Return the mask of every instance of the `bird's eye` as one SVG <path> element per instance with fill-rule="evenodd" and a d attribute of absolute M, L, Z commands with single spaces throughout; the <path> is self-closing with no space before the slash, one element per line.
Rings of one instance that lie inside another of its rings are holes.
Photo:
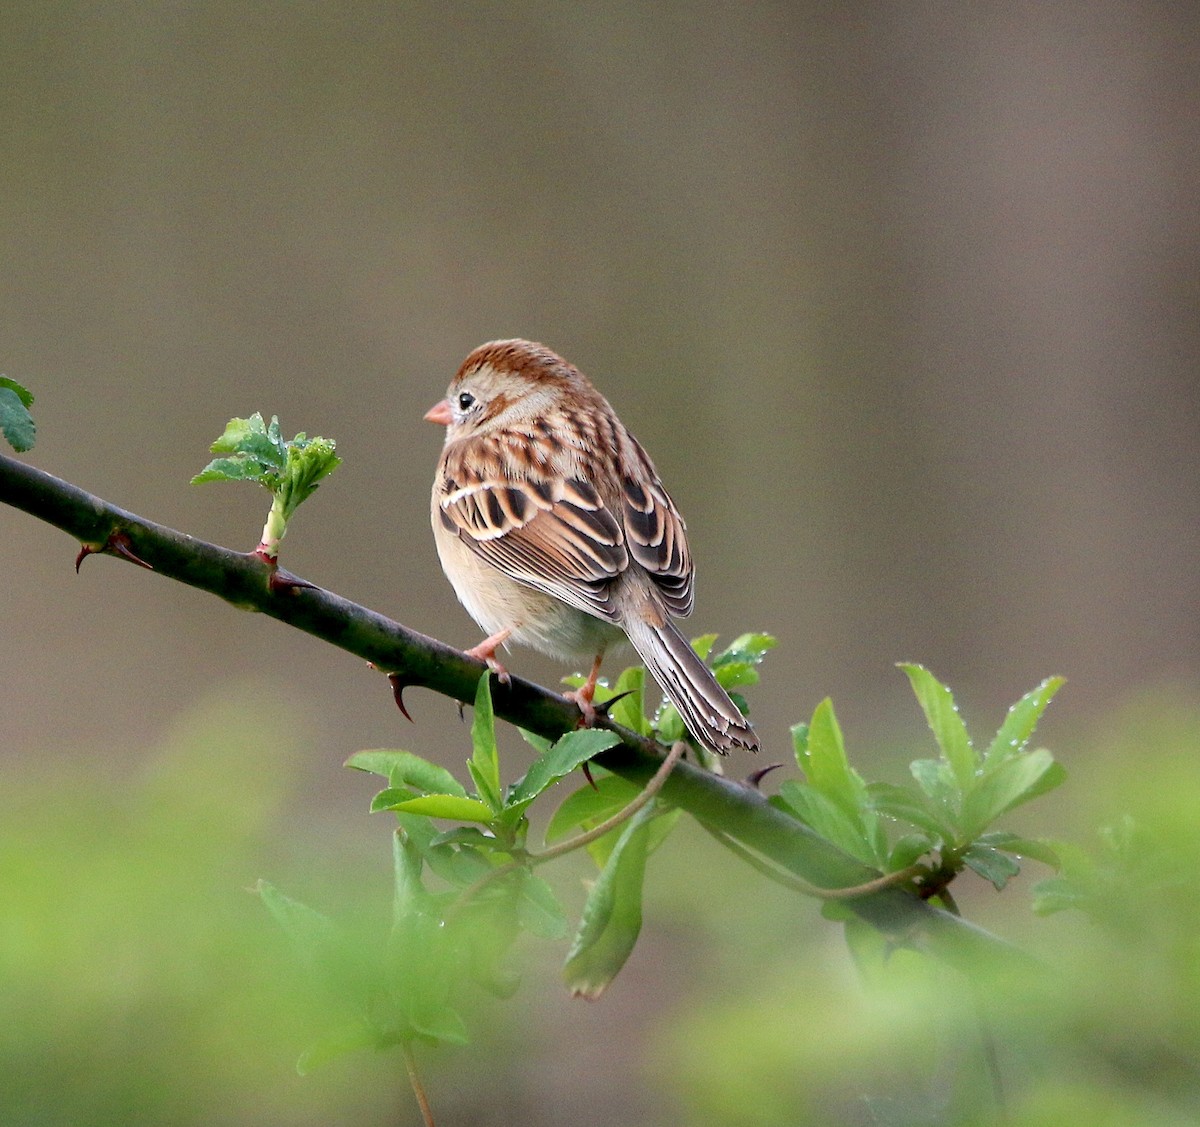
<path fill-rule="evenodd" d="M 457 398 L 457 403 L 460 410 L 464 412 L 468 411 L 475 402 L 475 396 L 468 392 L 461 392 Z"/>

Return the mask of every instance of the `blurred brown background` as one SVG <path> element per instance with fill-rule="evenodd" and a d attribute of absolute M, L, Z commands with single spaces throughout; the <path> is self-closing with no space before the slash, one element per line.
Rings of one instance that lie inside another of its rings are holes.
<path fill-rule="evenodd" d="M 787 755 L 786 727 L 831 693 L 853 744 L 919 741 L 922 727 L 895 660 L 920 660 L 947 679 L 982 726 L 1045 674 L 1071 679 L 1052 717 L 1059 733 L 1086 730 L 1111 704 L 1164 683 L 1194 691 L 1200 668 L 1200 388 L 1200 113 L 1200 9 L 1188 4 L 469 4 L 66 4 L 7 3 L 0 14 L 0 370 L 33 389 L 40 441 L 28 460 L 140 514 L 233 547 L 253 546 L 267 497 L 247 487 L 187 485 L 229 416 L 277 412 L 286 430 L 335 436 L 346 463 L 301 512 L 284 547 L 284 563 L 303 576 L 445 640 L 470 645 L 479 635 L 441 577 L 427 525 L 427 496 L 441 434 L 420 420 L 472 346 L 515 334 L 544 341 L 588 371 L 647 447 L 687 516 L 700 569 L 694 632 L 770 629 L 781 641 L 751 702 L 771 759 Z M 4 758 L 27 765 L 65 761 L 79 778 L 130 768 L 193 702 L 236 691 L 292 713 L 301 744 L 288 768 L 291 802 L 352 856 L 377 851 L 381 833 L 363 814 L 369 787 L 339 766 L 358 747 L 397 745 L 457 764 L 466 746 L 449 702 L 413 692 L 414 728 L 397 717 L 381 679 L 333 649 L 106 558 L 72 573 L 73 543 L 26 516 L 0 509 Z M 524 652 L 511 666 L 546 682 L 566 671 Z M 1057 742 L 1069 768 L 1087 751 Z"/>

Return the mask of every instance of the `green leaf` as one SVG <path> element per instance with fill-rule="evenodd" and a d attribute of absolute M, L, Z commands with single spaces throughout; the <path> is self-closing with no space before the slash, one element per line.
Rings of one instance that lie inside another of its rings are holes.
<path fill-rule="evenodd" d="M 780 787 L 779 794 L 798 818 L 819 835 L 845 852 L 868 864 L 875 865 L 882 863 L 876 849 L 877 843 L 856 816 L 826 794 L 809 784 L 790 779 Z"/>
<path fill-rule="evenodd" d="M 1032 909 L 1035 914 L 1044 916 L 1072 908 L 1087 909 L 1093 900 L 1094 892 L 1086 883 L 1072 877 L 1058 876 L 1045 879 L 1035 884 L 1031 889 L 1032 901 Z"/>
<path fill-rule="evenodd" d="M 741 634 L 720 654 L 712 662 L 714 671 L 725 664 L 733 662 L 747 662 L 753 665 L 760 664 L 768 651 L 777 645 L 777 639 L 770 634 L 758 632 Z"/>
<path fill-rule="evenodd" d="M 1062 846 L 1054 842 L 1041 839 L 1028 839 L 1009 832 L 998 831 L 980 835 L 976 840 L 976 844 L 989 846 L 1022 858 L 1030 858 L 1057 870 L 1062 866 L 1061 850 Z"/>
<path fill-rule="evenodd" d="M 791 726 L 791 734 L 795 758 L 798 767 L 802 772 L 806 770 L 806 764 L 808 752 L 809 727 L 807 723 L 801 722 Z"/>
<path fill-rule="evenodd" d="M 709 633 L 691 639 L 691 645 L 695 653 L 699 656 L 702 661 L 707 661 L 710 653 L 719 635 L 716 633 Z"/>
<path fill-rule="evenodd" d="M 943 756 L 950 765 L 959 790 L 965 792 L 973 783 L 979 764 L 978 759 L 950 689 L 939 681 L 932 673 L 919 664 L 901 663 L 900 667 L 908 676 L 914 692 L 923 710 Z"/>
<path fill-rule="evenodd" d="M 877 812 L 887 817 L 906 822 L 944 841 L 952 841 L 956 835 L 954 828 L 942 818 L 940 804 L 933 804 L 926 795 L 910 787 L 884 783 L 872 783 L 867 788 L 870 804 Z M 938 765 L 938 761 L 927 760 L 922 762 Z"/>
<path fill-rule="evenodd" d="M 552 741 L 538 734 L 522 728 L 518 728 L 519 733 L 524 740 L 540 754 L 544 754 L 552 745 Z"/>
<path fill-rule="evenodd" d="M 842 734 L 830 699 L 826 698 L 816 708 L 804 742 L 802 768 L 811 786 L 838 804 L 847 812 L 857 812 L 864 802 L 866 794 L 862 779 L 849 765 Z"/>
<path fill-rule="evenodd" d="M 620 743 L 620 737 L 605 729 L 582 729 L 567 733 L 556 742 L 549 751 L 535 760 L 524 777 L 511 791 L 506 809 L 526 806 L 549 786 L 568 775 L 596 755 Z"/>
<path fill-rule="evenodd" d="M 887 858 L 887 869 L 892 873 L 909 867 L 936 847 L 936 840 L 923 833 L 903 835 L 891 849 Z"/>
<path fill-rule="evenodd" d="M 566 915 L 551 887 L 545 880 L 526 870 L 522 870 L 522 875 L 518 885 L 519 897 L 517 905 L 518 922 L 522 928 L 543 939 L 554 940 L 565 938 L 568 932 L 568 923 Z"/>
<path fill-rule="evenodd" d="M 941 805 L 946 814 L 952 814 L 960 796 L 955 777 L 950 766 L 945 760 L 919 759 L 910 763 L 910 772 L 926 796 Z"/>
<path fill-rule="evenodd" d="M 741 686 L 759 684 L 760 677 L 755 665 L 748 661 L 728 661 L 718 665 L 714 665 L 713 671 L 716 679 L 721 686 L 727 690 Z"/>
<path fill-rule="evenodd" d="M 566 798 L 553 815 L 545 832 L 545 840 L 548 844 L 571 835 L 577 828 L 588 829 L 610 817 L 629 804 L 640 793 L 636 786 L 614 775 L 604 775 L 596 778 L 595 786 L 585 785 Z"/>
<path fill-rule="evenodd" d="M 613 689 L 614 696 L 627 692 L 630 695 L 622 697 L 611 709 L 609 715 L 613 721 L 642 735 L 650 735 L 650 727 L 644 715 L 644 707 L 646 670 L 640 665 L 626 668 L 619 677 Z"/>
<path fill-rule="evenodd" d="M 471 733 L 473 746 L 473 754 L 468 766 L 481 798 L 498 814 L 504 807 L 500 779 L 498 752 L 495 733 L 493 708 L 490 692 L 490 671 L 485 671 L 479 682 L 476 695 Z"/>
<path fill-rule="evenodd" d="M 346 760 L 345 766 L 358 770 L 382 776 L 388 779 L 391 787 L 410 786 L 421 792 L 452 794 L 465 797 L 467 792 L 452 774 L 444 768 L 410 752 L 388 749 L 371 749 L 356 752 Z"/>
<path fill-rule="evenodd" d="M 448 794 L 430 794 L 413 798 L 407 797 L 398 801 L 390 801 L 393 792 L 390 787 L 376 798 L 383 800 L 379 805 L 372 803 L 372 812 L 387 810 L 439 818 L 490 824 L 496 816 L 495 811 L 487 804 L 477 799 Z"/>
<path fill-rule="evenodd" d="M 1049 677 L 1011 706 L 1002 725 L 984 756 L 985 769 L 1004 761 L 1022 751 L 1031 737 L 1041 716 L 1052 699 L 1065 682 L 1064 677 Z"/>
<path fill-rule="evenodd" d="M 327 916 L 285 895 L 268 882 L 259 880 L 255 888 L 264 904 L 305 962 L 309 962 L 316 951 L 329 947 L 336 934 L 334 924 Z"/>
<path fill-rule="evenodd" d="M 657 813 L 653 801 L 638 812 L 626 825 L 604 868 L 590 890 L 583 911 L 580 925 L 564 965 L 564 980 L 572 995 L 594 1000 L 600 995 L 624 965 L 636 942 L 642 922 L 642 895 L 650 823 Z"/>
<path fill-rule="evenodd" d="M 299 1075 L 306 1076 L 319 1067 L 349 1053 L 364 1049 L 373 1049 L 377 1047 L 378 1036 L 365 1022 L 356 1021 L 322 1036 L 308 1047 L 297 1060 L 296 1069 Z"/>
<path fill-rule="evenodd" d="M 33 396 L 16 381 L 0 376 L 0 430 L 11 447 L 20 454 L 33 448 L 36 440 L 36 425 L 28 409 L 33 401 Z"/>
<path fill-rule="evenodd" d="M 654 729 L 660 742 L 670 745 L 683 738 L 686 730 L 682 718 L 674 705 L 664 702 L 657 712 L 654 723 Z"/>
<path fill-rule="evenodd" d="M 1040 749 L 1004 761 L 984 776 L 973 791 L 964 799 L 962 818 L 962 831 L 969 838 L 975 837 L 1002 814 L 1060 784 L 1065 777 L 1065 771 L 1055 763 L 1049 751 Z"/>
<path fill-rule="evenodd" d="M 35 397 L 22 385 L 13 379 L 0 375 L 0 389 L 5 389 L 11 391 L 17 398 L 23 407 L 27 408 L 32 406 Z"/>
<path fill-rule="evenodd" d="M 989 847 L 973 844 L 962 855 L 963 862 L 979 875 L 992 883 L 998 891 L 1003 889 L 1011 877 L 1018 875 L 1020 868 L 1018 863 L 1008 854 Z"/>

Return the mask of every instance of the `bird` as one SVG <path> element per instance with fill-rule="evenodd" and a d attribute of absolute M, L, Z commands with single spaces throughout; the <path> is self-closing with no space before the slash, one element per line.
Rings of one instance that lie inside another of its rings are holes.
<path fill-rule="evenodd" d="M 495 652 L 503 644 L 517 642 L 563 662 L 593 661 L 587 681 L 572 694 L 587 724 L 595 721 L 593 700 L 602 661 L 609 650 L 630 643 L 701 746 L 724 756 L 734 747 L 758 751 L 755 731 L 672 620 L 691 614 L 694 598 L 694 566 L 683 519 L 647 453 L 583 372 L 547 347 L 526 339 L 485 342 L 466 357 L 443 398 L 423 418 L 447 428 L 432 489 L 431 522 L 440 563 L 460 602 L 489 637 L 465 652 L 508 680 Z"/>

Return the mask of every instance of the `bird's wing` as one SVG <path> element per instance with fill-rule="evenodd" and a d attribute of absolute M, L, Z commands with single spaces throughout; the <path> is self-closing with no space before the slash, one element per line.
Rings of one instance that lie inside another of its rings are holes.
<path fill-rule="evenodd" d="M 630 564 L 623 529 L 592 484 L 582 478 L 532 474 L 527 466 L 519 470 L 497 443 L 469 458 L 469 452 L 447 450 L 443 457 L 439 509 L 440 521 L 483 560 L 520 582 L 551 595 L 576 608 L 611 622 L 619 616 L 612 600 L 613 581 Z"/>
<path fill-rule="evenodd" d="M 693 581 L 694 567 L 686 536 L 686 525 L 648 456 L 635 439 L 627 435 L 628 444 L 624 459 L 625 472 L 622 479 L 622 521 L 630 554 L 655 582 L 671 614 L 682 617 L 691 613 L 694 598 Z"/>

